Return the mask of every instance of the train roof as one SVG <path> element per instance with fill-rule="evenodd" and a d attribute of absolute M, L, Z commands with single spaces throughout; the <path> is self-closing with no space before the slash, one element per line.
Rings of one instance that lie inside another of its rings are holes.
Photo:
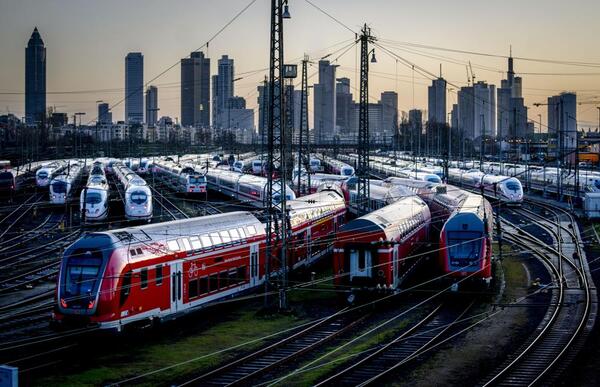
<path fill-rule="evenodd" d="M 266 234 L 264 226 L 252 213 L 244 211 L 239 211 L 213 215 L 146 225 L 130 227 L 107 231 L 95 232 L 85 235 L 84 239 L 93 238 L 99 236 L 109 236 L 115 246 L 121 246 L 138 243 L 163 242 L 173 239 L 206 235 L 211 233 L 241 228 L 243 227 L 249 237 Z"/>

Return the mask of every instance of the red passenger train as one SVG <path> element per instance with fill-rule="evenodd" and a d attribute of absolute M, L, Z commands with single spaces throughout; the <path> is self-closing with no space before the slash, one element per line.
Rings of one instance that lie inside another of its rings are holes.
<path fill-rule="evenodd" d="M 409 256 L 428 240 L 431 217 L 429 209 L 424 201 L 415 196 L 407 196 L 399 199 L 393 203 L 347 223 L 341 228 L 334 246 L 334 272 L 336 276 L 335 283 L 339 286 L 348 286 L 355 289 L 363 289 L 382 288 L 394 290 L 401 284 L 405 270 L 405 258 Z"/>
<path fill-rule="evenodd" d="M 256 288 L 265 281 L 265 252 L 266 234 L 265 225 L 249 211 L 228 213 L 88 234 L 71 245 L 64 253 L 57 288 L 57 302 L 53 316 L 55 323 L 75 322 L 120 330 L 126 325 L 133 323 L 147 323 L 171 318 Z M 345 202 L 340 190 L 325 190 L 296 200 L 289 202 L 293 246 L 290 265 L 294 267 L 308 264 L 331 249 L 333 239 L 346 214 Z M 280 268 L 273 261 L 271 268 L 276 274 Z"/>

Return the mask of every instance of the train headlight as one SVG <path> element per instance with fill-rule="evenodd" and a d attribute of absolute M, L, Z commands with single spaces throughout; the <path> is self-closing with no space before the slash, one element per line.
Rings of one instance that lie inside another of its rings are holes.
<path fill-rule="evenodd" d="M 67 306 L 68 306 L 66 301 L 64 300 L 66 299 L 61 298 L 60 301 L 60 303 L 63 308 L 67 308 Z"/>
<path fill-rule="evenodd" d="M 90 300 L 88 303 L 88 309 L 92 309 L 94 306 L 95 302 L 94 300 Z"/>

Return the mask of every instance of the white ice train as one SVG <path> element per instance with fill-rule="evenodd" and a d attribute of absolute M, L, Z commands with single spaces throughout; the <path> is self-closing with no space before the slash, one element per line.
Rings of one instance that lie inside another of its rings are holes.
<path fill-rule="evenodd" d="M 311 172 L 322 172 L 323 170 L 321 163 L 321 160 L 317 158 L 311 157 L 309 161 L 309 167 L 310 165 Z"/>
<path fill-rule="evenodd" d="M 246 202 L 256 207 L 263 208 L 267 203 L 266 192 L 268 180 L 267 178 L 240 173 L 222 169 L 210 168 L 206 176 L 209 189 L 219 192 L 238 200 Z M 292 188 L 286 186 L 286 200 L 293 200 L 297 198 Z M 272 198 L 275 203 L 278 203 L 281 199 L 279 195 Z"/>
<path fill-rule="evenodd" d="M 80 165 L 78 161 L 69 161 L 67 168 L 63 170 L 63 173 L 56 175 L 51 181 L 49 185 L 49 200 L 51 204 L 65 204 L 67 201 L 76 181 L 78 180 L 83 170 L 82 166 Z"/>
<path fill-rule="evenodd" d="M 207 193 L 207 182 L 203 172 L 199 172 L 200 167 L 196 167 L 192 164 L 181 165 L 171 161 L 159 160 L 154 162 L 154 173 L 160 177 L 165 183 L 177 192 L 182 193 Z"/>
<path fill-rule="evenodd" d="M 152 193 L 145 180 L 140 177 L 134 172 L 123 164 L 115 164 L 113 166 L 115 173 L 123 188 L 125 213 L 127 219 L 132 220 L 150 220 L 153 212 Z"/>
<path fill-rule="evenodd" d="M 85 222 L 91 222 L 104 220 L 108 217 L 109 207 L 109 187 L 103 166 L 101 163 L 94 163 L 91 169 L 86 186 L 81 192 L 80 197 L 80 211 L 84 214 Z"/>
<path fill-rule="evenodd" d="M 64 160 L 56 160 L 44 165 L 36 171 L 36 185 L 39 187 L 47 187 L 55 176 L 59 174 L 66 168 L 67 164 Z"/>
<path fill-rule="evenodd" d="M 469 188 L 480 189 L 483 187 L 485 195 L 499 200 L 510 205 L 521 205 L 523 201 L 523 189 L 521 183 L 517 178 L 508 176 L 486 174 L 478 170 L 473 169 L 466 171 L 460 169 L 450 168 L 448 171 L 450 180 L 455 183 L 458 183 Z"/>

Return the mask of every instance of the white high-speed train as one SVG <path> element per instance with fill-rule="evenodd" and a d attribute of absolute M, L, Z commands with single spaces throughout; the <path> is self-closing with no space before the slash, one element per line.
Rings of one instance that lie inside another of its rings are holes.
<path fill-rule="evenodd" d="M 262 208 L 267 204 L 266 191 L 268 182 L 267 178 L 240 173 L 223 169 L 210 168 L 206 176 L 209 189 L 219 192 L 231 197 L 248 203 L 257 207 Z M 291 188 L 286 186 L 286 200 L 293 200 L 297 197 Z M 281 200 L 280 196 L 273 197 L 273 202 L 277 203 Z"/>
<path fill-rule="evenodd" d="M 109 187 L 105 173 L 103 164 L 99 162 L 95 162 L 92 166 L 87 182 L 86 187 L 81 191 L 80 198 L 80 209 L 84 214 L 86 222 L 100 221 L 106 219 L 109 211 Z"/>
<path fill-rule="evenodd" d="M 44 165 L 36 171 L 36 183 L 38 187 L 47 187 L 55 176 L 59 174 L 66 168 L 67 164 L 64 160 L 56 160 Z"/>
<path fill-rule="evenodd" d="M 83 170 L 78 161 L 74 161 L 70 160 L 66 169 L 63 169 L 63 173 L 56 175 L 51 181 L 49 185 L 49 200 L 51 204 L 65 204 L 77 179 L 78 179 Z"/>
<path fill-rule="evenodd" d="M 179 193 L 207 193 L 207 182 L 203 172 L 199 172 L 200 168 L 190 164 L 181 165 L 172 161 L 162 160 L 155 160 L 153 169 L 155 174 L 159 176 L 166 184 Z"/>
<path fill-rule="evenodd" d="M 523 201 L 523 188 L 520 181 L 513 177 L 507 176 L 486 174 L 478 170 L 473 169 L 466 171 L 455 168 L 449 168 L 448 172 L 450 181 L 470 188 L 479 189 L 483 188 L 486 196 L 492 197 L 510 205 L 521 205 Z"/>
<path fill-rule="evenodd" d="M 153 212 L 152 193 L 145 180 L 140 177 L 134 172 L 123 164 L 118 163 L 113 165 L 114 171 L 123 188 L 124 194 L 124 205 L 126 218 L 132 220 L 150 220 Z"/>

